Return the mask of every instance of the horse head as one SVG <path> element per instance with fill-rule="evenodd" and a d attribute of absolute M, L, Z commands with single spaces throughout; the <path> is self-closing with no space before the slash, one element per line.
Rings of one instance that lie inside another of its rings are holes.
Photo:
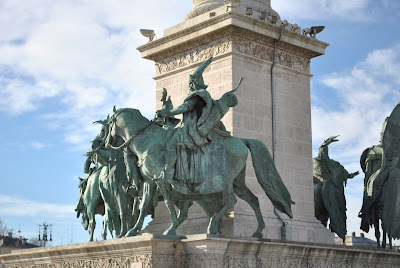
<path fill-rule="evenodd" d="M 121 149 L 128 145 L 132 138 L 143 129 L 151 123 L 147 118 L 143 117 L 139 110 L 130 108 L 122 108 L 117 110 L 114 105 L 113 113 L 114 113 L 111 117 L 108 122 L 109 126 L 108 136 L 105 140 L 105 144 L 106 148 L 117 149 Z M 118 147 L 115 146 L 121 137 L 125 142 L 125 143 Z"/>
<path fill-rule="evenodd" d="M 112 116 L 108 118 L 108 131 L 107 136 L 105 139 L 105 147 L 108 149 L 117 149 L 115 148 L 117 141 L 117 137 L 119 136 L 117 133 L 117 129 L 118 127 L 116 123 L 117 119 L 117 118 L 122 111 L 122 109 L 116 110 L 116 108 L 114 105 L 113 110 L 113 114 Z"/>
<path fill-rule="evenodd" d="M 107 119 L 103 120 L 99 120 L 92 123 L 95 124 L 101 124 L 102 126 L 100 130 L 95 139 L 101 139 L 105 140 L 107 138 L 109 129 L 109 123 L 110 117 L 108 114 Z"/>

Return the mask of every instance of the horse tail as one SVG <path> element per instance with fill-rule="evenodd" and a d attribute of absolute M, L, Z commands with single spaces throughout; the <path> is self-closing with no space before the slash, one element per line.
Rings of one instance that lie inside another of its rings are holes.
<path fill-rule="evenodd" d="M 291 218 L 293 218 L 293 216 L 291 208 L 291 204 L 296 204 L 291 198 L 290 194 L 283 182 L 274 164 L 271 156 L 268 149 L 265 144 L 260 141 L 252 139 L 242 139 L 243 143 L 248 147 L 251 153 L 254 168 L 257 180 L 275 207 L 282 212 L 286 214 Z"/>

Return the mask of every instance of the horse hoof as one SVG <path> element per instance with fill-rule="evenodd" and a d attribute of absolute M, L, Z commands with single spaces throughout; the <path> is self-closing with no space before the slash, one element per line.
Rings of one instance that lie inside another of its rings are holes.
<path fill-rule="evenodd" d="M 215 226 L 211 227 L 210 226 L 207 230 L 207 234 L 212 234 L 213 235 L 217 234 L 218 230 L 219 229 Z"/>
<path fill-rule="evenodd" d="M 263 236 L 262 232 L 260 232 L 256 231 L 252 236 L 252 237 L 257 238 L 262 238 Z"/>
<path fill-rule="evenodd" d="M 125 238 L 126 237 L 136 236 L 138 232 L 136 232 L 138 231 L 133 229 L 129 231 L 125 234 Z"/>
<path fill-rule="evenodd" d="M 162 234 L 165 235 L 171 235 L 175 236 L 176 235 L 176 231 L 174 230 L 167 230 Z"/>

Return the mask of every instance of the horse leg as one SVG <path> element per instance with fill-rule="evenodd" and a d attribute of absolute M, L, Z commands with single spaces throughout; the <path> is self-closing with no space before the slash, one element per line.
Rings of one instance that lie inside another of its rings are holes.
<path fill-rule="evenodd" d="M 89 234 L 90 236 L 89 241 L 93 241 L 93 237 L 96 224 L 95 220 L 95 216 L 94 213 L 90 212 L 88 213 L 89 223 Z"/>
<path fill-rule="evenodd" d="M 244 168 L 240 173 L 236 179 L 234 181 L 234 186 L 233 190 L 237 196 L 245 201 L 251 206 L 255 213 L 258 225 L 257 229 L 252 236 L 253 237 L 262 238 L 263 236 L 262 231 L 265 227 L 265 225 L 260 208 L 258 199 L 248 188 L 245 183 L 245 171 L 246 167 L 244 167 Z"/>
<path fill-rule="evenodd" d="M 142 201 L 140 205 L 140 211 L 138 219 L 134 227 L 127 232 L 125 236 L 125 237 L 134 236 L 138 234 L 138 233 L 141 229 L 143 225 L 144 219 L 146 216 L 149 208 L 152 203 L 152 198 L 154 194 L 156 189 L 156 185 L 154 183 L 150 184 L 146 181 L 143 186 L 143 192 Z"/>
<path fill-rule="evenodd" d="M 107 238 L 107 224 L 108 226 L 106 217 L 104 214 L 103 219 L 103 228 L 101 234 L 103 240 L 106 240 Z"/>
<path fill-rule="evenodd" d="M 386 248 L 386 237 L 387 235 L 385 231 L 383 231 L 382 242 L 382 248 Z"/>
<path fill-rule="evenodd" d="M 163 234 L 164 235 L 176 235 L 176 229 L 178 221 L 177 218 L 173 200 L 172 201 L 171 195 L 172 187 L 168 184 L 163 181 L 158 184 L 158 185 L 161 192 L 164 198 L 164 201 L 170 213 L 171 218 L 171 222 L 172 222 L 170 226 Z"/>
<path fill-rule="evenodd" d="M 227 189 L 223 192 L 223 196 L 224 204 L 218 213 L 211 217 L 208 228 L 207 229 L 207 234 L 216 234 L 218 231 L 218 223 L 221 217 L 226 214 L 229 209 L 232 208 L 237 201 L 236 197 L 233 191 L 233 185 L 229 185 Z"/>
<path fill-rule="evenodd" d="M 194 203 L 191 201 L 177 201 L 176 204 L 179 210 L 178 216 L 177 217 L 177 221 L 176 228 L 183 222 L 187 219 L 188 213 L 188 211 L 189 207 Z"/>
<path fill-rule="evenodd" d="M 380 248 L 380 235 L 379 224 L 379 220 L 377 216 L 377 214 L 374 220 L 375 234 L 375 235 L 377 243 L 377 248 Z"/>
<path fill-rule="evenodd" d="M 139 218 L 140 213 L 139 204 L 140 206 L 140 201 L 139 197 L 135 197 L 134 200 L 133 205 L 131 209 L 132 213 L 132 219 L 130 229 L 135 225 Z"/>
<path fill-rule="evenodd" d="M 120 223 L 120 231 L 118 237 L 123 237 L 126 233 L 128 229 L 129 219 L 128 220 L 127 209 L 128 205 L 126 196 L 123 195 L 120 190 L 118 193 L 116 198 L 117 200 L 119 211 L 121 225 Z"/>
<path fill-rule="evenodd" d="M 120 237 L 121 227 L 121 220 L 118 214 L 116 215 L 113 210 L 110 210 L 112 217 L 112 222 L 116 233 L 116 237 Z"/>

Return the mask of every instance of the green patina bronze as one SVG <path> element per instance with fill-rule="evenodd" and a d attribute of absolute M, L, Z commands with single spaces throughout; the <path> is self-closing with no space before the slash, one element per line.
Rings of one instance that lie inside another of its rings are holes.
<path fill-rule="evenodd" d="M 315 210 L 315 217 L 322 222 L 325 227 L 330 219 L 330 222 L 329 228 L 344 240 L 347 232 L 346 227 L 346 201 L 344 193 L 344 187 L 346 184 L 348 178 L 352 178 L 359 174 L 359 171 L 349 174 L 345 168 L 337 161 L 330 159 L 329 155 L 328 146 L 332 143 L 338 141 L 334 135 L 323 142 L 319 149 L 318 156 L 313 159 L 314 194 Z"/>
<path fill-rule="evenodd" d="M 380 171 L 382 164 L 383 150 L 382 143 L 383 135 L 387 121 L 388 117 L 383 124 L 383 128 L 381 133 L 381 137 L 380 144 L 367 148 L 363 152 L 360 158 L 360 165 L 362 169 L 365 174 L 364 180 L 364 184 L 363 205 L 358 215 L 361 219 L 361 225 L 360 229 L 364 230 L 365 232 L 369 232 L 370 226 L 375 226 L 375 235 L 377 242 L 377 246 L 380 247 L 380 237 L 379 220 L 382 219 L 381 211 L 383 203 L 382 194 L 372 206 L 368 208 L 369 212 L 365 212 L 369 203 L 369 199 L 372 194 L 373 186 L 375 180 Z M 386 244 L 386 236 L 384 233 L 383 238 L 383 248 Z M 366 217 L 370 217 L 367 219 Z"/>
<path fill-rule="evenodd" d="M 291 204 L 294 204 L 287 189 L 283 183 L 266 146 L 260 141 L 233 137 L 226 130 L 221 120 L 230 107 L 237 105 L 238 101 L 234 93 L 240 84 L 233 90 L 226 93 L 218 100 L 213 100 L 207 90 L 202 77 L 203 72 L 211 62 L 212 57 L 198 67 L 189 79 L 189 94 L 180 106 L 173 108 L 170 100 L 166 98 L 166 91 L 163 95 L 163 108 L 157 112 L 155 120 L 150 121 L 141 115 L 140 111 L 128 108 L 116 110 L 110 120 L 110 129 L 105 143 L 107 148 L 129 150 L 132 154 L 125 154 L 125 162 L 128 174 L 137 169 L 141 180 L 132 181 L 131 190 L 141 195 L 140 211 L 136 223 L 126 236 L 136 235 L 141 229 L 145 215 L 147 215 L 158 188 L 171 215 L 172 224 L 163 234 L 174 235 L 178 225 L 186 219 L 189 206 L 196 200 L 210 218 L 207 233 L 214 234 L 221 231 L 222 225 L 221 217 L 236 203 L 236 196 L 246 201 L 254 209 L 259 227 L 252 236 L 262 237 L 262 231 L 265 226 L 257 198 L 245 185 L 245 173 L 248 150 L 250 150 L 257 179 L 260 185 L 275 207 L 292 218 Z M 181 122 L 173 117 L 183 113 L 183 118 Z M 133 158 L 137 157 L 137 165 L 129 164 Z M 177 216 L 174 208 L 175 204 L 180 211 Z M 124 142 L 120 146 L 117 142 L 122 138 Z"/>
<path fill-rule="evenodd" d="M 93 241 L 93 235 L 96 224 L 94 215 L 99 214 L 103 215 L 103 221 L 102 238 L 107 239 L 107 229 L 113 234 L 114 230 L 117 236 L 124 236 L 129 229 L 132 228 L 134 222 L 132 213 L 135 199 L 128 196 L 125 190 L 133 183 L 129 181 L 130 174 L 127 174 L 124 160 L 124 156 L 122 152 L 115 150 L 109 150 L 105 149 L 104 144 L 109 129 L 108 120 L 95 121 L 96 124 L 101 124 L 101 130 L 92 142 L 92 147 L 86 154 L 87 158 L 84 165 L 84 172 L 88 174 L 85 179 L 81 179 L 79 186 L 80 190 L 79 200 L 76 209 L 78 218 L 82 213 L 82 223 L 85 229 L 89 229 L 90 236 L 89 241 Z M 135 202 L 135 209 L 138 210 L 139 201 Z M 137 194 L 136 199 L 139 199 Z M 137 175 L 136 178 L 140 179 Z"/>
<path fill-rule="evenodd" d="M 214 100 L 206 89 L 202 74 L 212 61 L 212 57 L 198 67 L 189 78 L 189 93 L 182 105 L 174 108 L 165 88 L 161 100 L 163 105 L 161 110 L 157 111 L 154 120 L 150 121 L 141 115 L 140 111 L 128 108 L 116 110 L 110 119 L 95 122 L 102 125 L 100 132 L 92 142 L 92 148 L 87 152 L 84 171 L 89 175 L 79 183 L 80 191 L 79 200 L 76 209 L 78 218 L 82 213 L 82 223 L 89 233 L 92 242 L 95 225 L 95 213 L 104 215 L 102 237 L 106 239 L 107 229 L 119 236 L 134 236 L 141 230 L 145 216 L 153 212 L 158 201 L 163 200 L 170 212 L 172 224 L 163 234 L 174 235 L 176 228 L 188 217 L 188 210 L 194 200 L 201 206 L 209 218 L 207 233 L 212 234 L 222 231 L 222 217 L 236 202 L 236 196 L 246 201 L 254 210 L 259 226 L 252 236 L 261 237 L 265 225 L 257 198 L 245 185 L 245 173 L 247 157 L 250 149 L 257 180 L 275 207 L 292 218 L 291 204 L 294 204 L 287 189 L 283 183 L 266 146 L 260 141 L 233 137 L 225 128 L 221 120 L 230 108 L 239 104 L 234 94 L 240 85 L 242 78 L 236 88 L 226 93 L 219 100 Z M 182 121 L 174 117 L 179 114 L 183 114 Z M 180 213 L 176 216 L 175 205 Z"/>
<path fill-rule="evenodd" d="M 399 159 L 400 155 L 400 104 L 398 104 L 392 112 L 389 118 L 385 121 L 383 129 L 382 146 L 383 151 L 382 164 L 379 170 L 372 174 L 369 180 L 371 182 L 364 197 L 363 207 L 360 213 L 362 219 L 361 228 L 368 233 L 370 225 L 374 224 L 374 217 L 382 220 L 383 240 L 382 247 L 386 246 L 385 234 L 387 234 L 389 241 L 389 247 L 392 248 L 392 239 L 400 239 L 400 226 L 398 221 L 400 218 L 400 163 Z"/>

